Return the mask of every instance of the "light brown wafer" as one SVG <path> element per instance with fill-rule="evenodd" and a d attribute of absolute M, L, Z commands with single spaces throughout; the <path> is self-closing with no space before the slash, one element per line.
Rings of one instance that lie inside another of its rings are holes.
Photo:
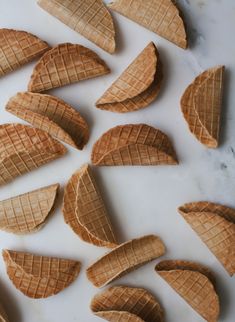
<path fill-rule="evenodd" d="M 134 111 L 148 106 L 157 96 L 160 90 L 163 76 L 162 71 L 162 66 L 156 46 L 151 42 L 138 56 L 121 75 L 102 96 L 97 102 L 96 105 L 99 109 L 122 113 Z"/>
<path fill-rule="evenodd" d="M 214 68 L 209 69 L 198 76 L 194 81 L 185 91 L 181 99 L 181 109 L 191 131 L 200 142 L 210 148 L 216 148 L 218 145 L 220 125 L 220 121 L 222 100 L 223 84 L 224 66 L 219 66 Z"/>
<path fill-rule="evenodd" d="M 0 126 L 0 186 L 12 180 L 18 176 L 37 168 L 64 155 L 67 151 L 64 146 L 44 131 L 20 124 L 5 124 Z"/>
<path fill-rule="evenodd" d="M 235 210 L 224 206 L 212 203 L 206 202 L 196 202 L 192 203 L 186 204 L 179 208 L 179 212 L 206 245 L 222 264 L 227 271 L 231 276 L 235 273 Z"/>
<path fill-rule="evenodd" d="M 17 234 L 25 234 L 38 231 L 40 229 L 41 229 L 48 217 L 52 212 L 59 187 L 59 184 L 55 184 L 49 186 L 38 189 L 6 200 L 0 201 L 0 229 L 9 232 Z"/>
<path fill-rule="evenodd" d="M 11 29 L 0 29 L 0 77 L 9 73 L 17 69 L 43 54 L 50 49 L 47 43 L 43 41 L 34 35 L 24 31 L 19 31 Z"/>
<path fill-rule="evenodd" d="M 8 275 L 15 287 L 25 295 L 31 298 L 45 298 L 57 294 L 72 283 L 77 277 L 80 271 L 80 263 L 77 261 L 65 259 L 41 256 L 23 252 L 19 252 L 8 250 L 3 250 L 3 255 Z"/>
<path fill-rule="evenodd" d="M 98 317 L 102 318 L 105 320 L 112 322 L 146 322 L 137 316 L 128 312 L 122 311 L 104 311 L 95 313 Z"/>
<path fill-rule="evenodd" d="M 109 288 L 98 294 L 92 299 L 91 306 L 91 310 L 100 317 L 99 313 L 104 312 L 110 311 L 127 312 L 131 313 L 139 317 L 144 321 L 149 322 L 155 321 L 156 322 L 163 322 L 164 318 L 163 310 L 160 305 L 151 293 L 142 288 L 136 288 L 124 286 L 115 286 Z"/>
<path fill-rule="evenodd" d="M 54 88 L 63 86 L 99 76 L 109 73 L 110 71 L 104 61 L 99 58 L 99 56 L 89 49 L 80 45 L 65 43 L 57 46 L 48 51 L 38 62 L 35 67 L 32 74 L 31 79 L 28 85 L 28 90 L 32 92 L 40 92 Z"/>
<path fill-rule="evenodd" d="M 93 146 L 91 158 L 93 164 L 101 166 L 110 166 L 133 165 L 161 165 L 165 164 L 172 165 L 178 164 L 178 161 L 175 152 L 169 139 L 166 135 L 159 130 L 145 124 L 129 124 L 125 125 L 117 126 L 109 130 L 100 137 Z"/>
<path fill-rule="evenodd" d="M 62 100 L 56 97 L 48 95 L 27 92 L 23 92 L 15 95 L 9 100 L 6 106 L 7 111 L 30 123 L 34 126 L 43 130 L 60 140 L 78 149 L 83 149 L 89 138 L 89 131 L 87 123 L 77 111 Z"/>
<path fill-rule="evenodd" d="M 219 299 L 214 286 L 214 277 L 211 281 L 211 273 L 208 269 L 203 266 L 199 264 L 185 261 L 171 261 L 167 260 L 159 263 L 155 268 L 156 272 L 187 302 L 190 306 L 208 322 L 216 322 L 218 319 L 220 309 L 219 304 Z"/>
<path fill-rule="evenodd" d="M 91 171 L 90 167 L 86 164 L 73 174 L 68 183 L 65 189 L 63 208 L 63 212 L 65 221 L 81 239 L 97 246 L 102 246 L 110 248 L 117 246 L 116 239 L 113 232 L 106 208 Z"/>
<path fill-rule="evenodd" d="M 0 302 L 0 322 L 9 322 L 8 316 L 7 315 L 2 305 L 1 304 Z"/>
<path fill-rule="evenodd" d="M 183 49 L 187 48 L 187 39 L 185 27 L 182 17 L 181 13 L 176 5 L 175 1 L 171 0 L 147 0 L 143 1 L 139 0 L 115 0 L 109 4 L 108 7 L 117 12 L 139 24 L 152 31 L 156 33 L 162 37 L 170 41 Z"/>
<path fill-rule="evenodd" d="M 115 31 L 113 22 L 112 17 L 102 0 L 38 0 L 38 5 L 42 8 L 65 24 L 91 41 L 101 48 L 110 53 L 114 53 L 115 49 Z"/>
<path fill-rule="evenodd" d="M 111 282 L 136 269 L 145 264 L 161 256 L 165 253 L 165 247 L 163 243 L 159 237 L 152 235 L 148 235 L 137 239 L 134 239 L 120 245 L 110 252 L 105 255 L 99 259 L 97 261 L 87 268 L 87 276 L 90 281 L 97 287 L 101 287 L 106 285 Z"/>

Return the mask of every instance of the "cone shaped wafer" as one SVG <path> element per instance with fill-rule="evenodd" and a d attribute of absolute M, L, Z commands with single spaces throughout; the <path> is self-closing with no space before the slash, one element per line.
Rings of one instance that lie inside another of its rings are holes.
<path fill-rule="evenodd" d="M 93 177 L 91 169 L 88 165 L 85 165 L 73 175 L 69 181 L 65 189 L 63 209 L 64 217 L 65 221 L 74 231 L 77 234 L 84 240 L 97 246 L 103 246 L 111 248 L 118 246 L 108 217 L 107 211 L 97 186 Z"/>
<path fill-rule="evenodd" d="M 62 100 L 53 96 L 41 94 L 25 92 L 17 94 L 8 101 L 6 108 L 7 111 L 30 123 L 34 126 L 43 130 L 60 140 L 78 149 L 83 149 L 89 138 L 89 132 L 88 125 L 78 112 Z"/>
<path fill-rule="evenodd" d="M 102 287 L 145 264 L 161 256 L 165 253 L 165 247 L 162 241 L 156 236 L 152 235 L 148 235 L 137 239 L 134 239 L 120 245 L 110 252 L 105 255 L 99 259 L 87 269 L 87 276 L 90 281 L 97 287 Z"/>
<path fill-rule="evenodd" d="M 25 295 L 32 298 L 45 298 L 57 294 L 72 283 L 77 277 L 80 271 L 80 263 L 76 261 L 72 260 L 57 258 L 41 256 L 28 253 L 12 251 L 10 250 L 3 250 L 3 257 L 6 265 L 7 273 L 14 286 Z"/>
<path fill-rule="evenodd" d="M 28 86 L 28 90 L 32 92 L 40 92 L 54 88 L 78 82 L 87 79 L 92 78 L 106 74 L 110 71 L 103 60 L 100 59 L 99 56 L 92 51 L 80 45 L 71 44 L 67 43 L 68 44 L 61 44 L 48 51 L 38 62 L 35 67 Z"/>
<path fill-rule="evenodd" d="M 19 234 L 25 234 L 37 231 L 44 225 L 47 218 L 51 212 L 53 208 L 59 187 L 59 184 L 55 184 L 50 186 L 45 187 L 20 195 L 6 200 L 0 201 L 0 229 L 5 231 L 14 233 Z"/>
<path fill-rule="evenodd" d="M 103 95 L 97 102 L 96 106 L 101 109 L 122 113 L 137 110 L 145 107 L 151 103 L 157 96 L 160 89 L 163 76 L 162 73 L 162 66 L 157 49 L 153 43 L 151 42 L 139 55 L 128 67 Z"/>
<path fill-rule="evenodd" d="M 220 125 L 220 120 L 222 100 L 224 66 L 220 66 L 209 69 L 198 76 L 194 81 L 185 91 L 181 99 L 181 108 L 190 130 L 201 143 L 211 148 L 216 148 L 218 145 Z"/>
<path fill-rule="evenodd" d="M 111 322 L 146 322 L 137 316 L 128 312 L 122 311 L 101 311 L 103 312 L 98 312 L 95 314 L 99 317 Z"/>
<path fill-rule="evenodd" d="M 107 166 L 134 165 L 161 165 L 165 164 L 172 165 L 178 164 L 177 158 L 175 152 L 169 139 L 166 135 L 159 130 L 145 124 L 129 124 L 114 127 L 102 135 L 100 139 L 94 144 L 91 157 L 92 162 L 94 165 Z"/>
<path fill-rule="evenodd" d="M 102 0 L 38 0 L 39 6 L 71 28 L 85 37 L 94 43 L 101 48 L 110 53 L 114 53 L 115 49 L 115 31 L 113 21 L 111 15 Z"/>
<path fill-rule="evenodd" d="M 8 316 L 7 315 L 2 305 L 1 304 L 0 302 L 0 322 L 9 322 Z"/>
<path fill-rule="evenodd" d="M 228 207 L 222 206 L 217 204 L 206 202 L 197 202 L 193 203 L 186 204 L 179 208 L 179 211 L 184 218 L 187 222 L 198 235 L 201 239 L 222 264 L 231 276 L 235 273 L 235 210 Z"/>
<path fill-rule="evenodd" d="M 47 163 L 60 157 L 66 153 L 66 148 L 44 131 L 20 124 L 5 124 L 0 126 L 0 185 L 4 184 L 12 180 L 16 177 L 39 167 Z"/>
<path fill-rule="evenodd" d="M 103 312 L 110 311 L 128 312 L 134 314 L 142 319 L 147 322 L 153 322 L 151 321 L 159 322 L 163 322 L 163 311 L 161 307 L 155 298 L 149 292 L 142 288 L 136 288 L 124 286 L 115 286 L 109 288 L 98 294 L 94 297 L 91 303 L 91 310 L 100 317 L 99 313 Z"/>
<path fill-rule="evenodd" d="M 162 37 L 170 41 L 180 47 L 184 49 L 187 47 L 187 40 L 185 28 L 184 23 L 179 10 L 173 0 L 147 0 L 143 1 L 139 0 L 115 0 L 108 5 L 108 7 L 117 12 L 139 24 L 152 31 L 156 33 Z"/>
<path fill-rule="evenodd" d="M 188 304 L 208 322 L 216 322 L 218 319 L 220 309 L 218 296 L 215 289 L 214 280 L 210 271 L 202 265 L 190 262 L 184 261 L 172 261 L 168 260 L 159 263 L 155 269 L 158 274 L 185 300 Z"/>
<path fill-rule="evenodd" d="M 50 49 L 47 43 L 43 41 L 34 35 L 24 31 L 20 31 L 9 29 L 0 29 L 0 77 L 9 73 L 17 69 L 31 61 L 37 57 L 41 55 Z"/>

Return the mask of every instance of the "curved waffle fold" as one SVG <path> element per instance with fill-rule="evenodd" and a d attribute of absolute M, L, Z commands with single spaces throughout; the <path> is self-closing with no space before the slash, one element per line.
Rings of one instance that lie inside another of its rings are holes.
<path fill-rule="evenodd" d="M 39 6 L 55 17 L 68 26 L 72 29 L 79 33 L 86 38 L 91 41 L 104 50 L 112 54 L 115 50 L 115 31 L 113 22 L 112 17 L 102 0 L 39 0 L 38 2 Z"/>
<path fill-rule="evenodd" d="M 108 7 L 117 12 L 159 35 L 164 38 L 184 49 L 188 48 L 187 47 L 187 39 L 185 27 L 181 14 L 174 0 L 147 0 L 143 1 L 139 0 L 115 0 L 109 4 Z"/>
<path fill-rule="evenodd" d="M 179 207 L 179 212 L 191 227 L 198 235 L 211 251 L 217 258 L 231 276 L 235 273 L 235 210 L 228 207 L 213 203 L 207 202 L 196 202 L 192 203 L 189 203 Z"/>
<path fill-rule="evenodd" d="M 143 320 L 139 317 L 131 313 L 123 311 L 102 311 L 96 313 L 97 316 L 111 322 L 146 322 Z"/>
<path fill-rule="evenodd" d="M 1 304 L 0 302 L 0 322 L 9 322 L 8 316 L 7 315 L 2 305 Z"/>
<path fill-rule="evenodd" d="M 47 43 L 43 41 L 34 35 L 30 33 L 24 31 L 20 31 L 11 29 L 4 29 L 0 29 L 0 77 L 5 75 L 15 70 L 28 63 L 34 59 L 44 54 L 50 48 Z"/>
<path fill-rule="evenodd" d="M 80 263 L 76 261 L 72 260 L 50 257 L 36 255 L 28 253 L 9 250 L 3 250 L 3 255 L 8 275 L 15 287 L 25 295 L 31 298 L 45 298 L 57 294 L 72 283 L 77 277 L 80 271 Z"/>
<path fill-rule="evenodd" d="M 145 124 L 128 124 L 114 127 L 109 130 L 100 137 L 93 146 L 91 158 L 93 164 L 101 166 L 110 166 L 133 165 L 173 165 L 178 164 L 178 161 L 175 152 L 169 139 L 166 135 L 159 130 Z"/>
<path fill-rule="evenodd" d="M 102 96 L 97 102 L 96 105 L 99 109 L 122 113 L 134 111 L 148 106 L 157 96 L 160 90 L 163 76 L 162 71 L 162 66 L 156 46 L 151 42 L 138 56 L 111 86 Z"/>
<path fill-rule="evenodd" d="M 59 98 L 49 95 L 26 92 L 15 94 L 8 102 L 6 108 L 7 111 L 32 124 L 32 125 L 45 131 L 56 138 L 78 149 L 83 149 L 89 138 L 89 130 L 86 122 L 76 110 Z"/>
<path fill-rule="evenodd" d="M 31 92 L 40 92 L 78 82 L 82 80 L 89 79 L 109 73 L 110 71 L 104 61 L 100 59 L 98 55 L 91 50 L 83 46 L 69 43 L 64 43 L 57 46 L 46 52 L 38 62 L 34 68 L 30 81 L 28 85 L 28 90 Z"/>

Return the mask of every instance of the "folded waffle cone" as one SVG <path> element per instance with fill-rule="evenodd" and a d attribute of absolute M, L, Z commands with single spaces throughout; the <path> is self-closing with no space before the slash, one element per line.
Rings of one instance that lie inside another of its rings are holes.
<path fill-rule="evenodd" d="M 139 0 L 115 0 L 109 4 L 108 7 L 117 12 L 139 24 L 152 31 L 156 33 L 162 37 L 170 41 L 180 47 L 184 49 L 187 47 L 187 43 L 185 26 L 180 12 L 174 0 L 147 0 L 143 1 Z"/>
<path fill-rule="evenodd" d="M 156 98 L 160 90 L 163 76 L 162 71 L 162 66 L 156 46 L 151 42 L 139 55 L 128 67 L 103 95 L 97 102 L 96 106 L 101 109 L 121 113 L 133 111 L 146 107 Z"/>
<path fill-rule="evenodd" d="M 95 314 L 99 316 L 103 313 L 111 311 L 118 312 L 127 312 L 139 317 L 143 321 L 150 321 L 163 322 L 163 311 L 160 305 L 151 293 L 142 288 L 136 288 L 124 286 L 115 286 L 109 288 L 98 294 L 92 299 L 91 305 L 91 309 Z"/>
<path fill-rule="evenodd" d="M 0 302 L 0 322 L 9 322 L 8 316 L 7 315 L 2 305 L 1 304 Z"/>
<path fill-rule="evenodd" d="M 104 319 L 105 320 L 112 322 L 145 322 L 141 318 L 135 315 L 128 312 L 122 311 L 103 311 L 95 313 L 97 316 Z"/>
<path fill-rule="evenodd" d="M 106 166 L 137 165 L 164 165 L 162 164 L 173 165 L 178 164 L 177 158 L 175 152 L 169 139 L 166 135 L 159 130 L 145 124 L 130 124 L 126 125 L 123 125 L 112 128 L 102 135 L 100 139 L 94 144 L 91 157 L 93 165 Z"/>
<path fill-rule="evenodd" d="M 7 111 L 30 123 L 34 126 L 47 132 L 58 139 L 78 149 L 83 149 L 89 138 L 89 132 L 88 125 L 78 112 L 62 100 L 56 97 L 48 95 L 27 92 L 23 92 L 17 94 L 8 101 L 6 108 Z"/>
<path fill-rule="evenodd" d="M 0 49 L 1 53 L 0 58 L 0 77 L 5 75 L 17 69 L 43 54 L 50 48 L 47 43 L 43 41 L 34 35 L 27 32 L 9 29 L 0 29 Z"/>
<path fill-rule="evenodd" d="M 156 236 L 152 235 L 149 235 L 136 239 L 131 240 L 116 247 L 116 248 L 99 259 L 97 261 L 87 268 L 87 276 L 94 286 L 99 287 L 104 286 L 128 273 L 153 260 L 161 256 L 165 253 L 165 247 L 162 241 Z"/>
<path fill-rule="evenodd" d="M 102 246 L 110 248 L 117 246 L 116 238 L 115 238 L 108 215 L 107 211 L 102 198 L 92 174 L 91 168 L 87 165 L 85 165 L 72 175 L 65 189 L 63 208 L 63 212 L 65 221 L 81 239 L 97 246 Z"/>
<path fill-rule="evenodd" d="M 60 143 L 44 131 L 20 124 L 5 124 L 0 126 L 0 186 L 12 180 L 18 176 L 37 168 L 47 163 L 60 157 L 66 153 L 66 148 Z"/>
<path fill-rule="evenodd" d="M 115 31 L 113 22 L 112 17 L 102 0 L 39 0 L 38 2 L 39 6 L 58 19 L 69 27 L 82 35 L 86 38 L 94 43 L 101 48 L 110 53 L 114 53 L 115 49 Z"/>
<path fill-rule="evenodd" d="M 50 257 L 41 256 L 23 252 L 18 252 L 10 250 L 3 250 L 3 255 L 8 275 L 15 287 L 25 295 L 31 298 L 45 298 L 57 294 L 72 283 L 77 277 L 80 271 L 80 263 L 76 261 L 72 260 Z"/>
<path fill-rule="evenodd" d="M 25 234 L 37 231 L 44 225 L 46 220 L 51 213 L 53 209 L 55 201 L 59 187 L 59 184 L 55 184 L 49 186 L 38 189 L 6 200 L 0 201 L 0 229 L 5 231 L 14 233 L 19 234 Z"/>
<path fill-rule="evenodd" d="M 57 46 L 46 52 L 38 62 L 34 69 L 27 89 L 31 92 L 40 92 L 54 88 L 63 86 L 81 81 L 87 79 L 92 78 L 106 74 L 110 71 L 104 61 L 100 59 L 98 55 L 89 49 L 80 45 L 65 43 Z"/>
<path fill-rule="evenodd" d="M 190 306 L 208 322 L 216 322 L 218 319 L 220 309 L 219 306 L 219 299 L 215 289 L 215 285 L 214 278 L 209 270 L 203 266 L 199 264 L 194 263 L 185 261 L 176 261 L 166 260 L 158 264 L 155 269 L 158 274 L 186 301 Z"/>
<path fill-rule="evenodd" d="M 222 264 L 227 271 L 231 276 L 235 273 L 235 210 L 228 207 L 208 202 L 197 202 L 193 203 L 186 204 L 179 208 L 179 212 L 206 245 Z"/>
<path fill-rule="evenodd" d="M 224 66 L 220 66 L 209 69 L 198 76 L 191 85 L 188 86 L 181 99 L 181 108 L 190 130 L 200 142 L 210 148 L 216 148 L 218 144 L 220 125 L 220 120 L 222 100 Z"/>

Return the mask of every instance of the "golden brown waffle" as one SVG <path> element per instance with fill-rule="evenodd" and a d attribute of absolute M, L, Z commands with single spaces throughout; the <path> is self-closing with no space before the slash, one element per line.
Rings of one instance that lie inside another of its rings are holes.
<path fill-rule="evenodd" d="M 86 38 L 94 43 L 101 48 L 110 53 L 114 53 L 115 49 L 115 31 L 113 22 L 112 17 L 102 0 L 39 0 L 38 2 L 39 6 L 58 19 L 69 27 L 82 35 Z"/>
<path fill-rule="evenodd" d="M 34 126 L 43 130 L 60 140 L 78 149 L 83 149 L 89 138 L 89 131 L 87 123 L 77 111 L 62 100 L 56 97 L 48 95 L 27 92 L 23 92 L 17 94 L 8 101 L 6 108 L 7 111 L 30 123 Z"/>
<path fill-rule="evenodd" d="M 192 228 L 206 245 L 222 264 L 231 276 L 235 273 L 235 210 L 224 206 L 212 203 L 206 202 L 196 202 L 192 203 L 186 204 L 179 208 L 180 213 Z"/>
<path fill-rule="evenodd" d="M 169 139 L 166 135 L 159 130 L 145 124 L 129 124 L 114 127 L 109 130 L 100 137 L 94 145 L 92 151 L 91 160 L 94 165 L 105 166 L 142 165 L 173 165 L 178 164 L 177 158 L 175 152 Z"/>
<path fill-rule="evenodd" d="M 190 262 L 184 261 L 172 261 L 168 260 L 159 263 L 155 268 L 156 272 L 185 300 L 188 304 L 208 322 L 216 322 L 218 319 L 220 309 L 219 304 L 219 299 L 215 289 L 214 282 L 214 278 L 211 279 L 210 277 L 212 273 L 206 268 L 202 265 Z"/>
<path fill-rule="evenodd" d="M 20 31 L 9 29 L 0 29 L 0 77 L 9 73 L 17 69 L 43 54 L 50 49 L 47 43 L 43 41 L 34 35 L 24 31 Z"/>
<path fill-rule="evenodd" d="M 41 229 L 48 217 L 52 212 L 59 187 L 59 184 L 56 184 L 38 189 L 6 200 L 0 201 L 0 229 L 9 232 L 19 234 L 25 234 L 37 231 Z"/>
<path fill-rule="evenodd" d="M 32 92 L 40 92 L 54 88 L 63 86 L 99 76 L 109 73 L 110 71 L 104 61 L 99 58 L 99 56 L 89 49 L 80 45 L 65 43 L 57 46 L 48 51 L 38 62 L 35 67 L 28 86 L 28 90 Z"/>
<path fill-rule="evenodd" d="M 44 131 L 20 124 L 5 124 L 0 126 L 0 186 L 12 180 L 18 176 L 37 168 L 64 155 L 67 151 L 64 146 Z"/>
<path fill-rule="evenodd" d="M 95 181 L 90 168 L 88 165 L 85 165 L 72 175 L 65 189 L 63 207 L 63 212 L 65 221 L 81 239 L 97 246 L 102 246 L 110 248 L 117 246 L 116 239 L 113 232 L 106 208 Z"/>
<path fill-rule="evenodd" d="M 3 255 L 8 275 L 15 287 L 25 295 L 31 298 L 45 298 L 57 294 L 72 283 L 77 277 L 80 271 L 80 263 L 76 261 L 72 260 L 57 258 L 41 256 L 23 252 L 19 252 L 8 250 L 3 250 Z"/>
<path fill-rule="evenodd" d="M 102 287 L 115 280 L 130 272 L 151 261 L 161 256 L 165 253 L 165 247 L 163 243 L 159 237 L 152 235 L 148 235 L 137 239 L 134 239 L 120 245 L 110 252 L 105 255 L 99 259 L 97 261 L 87 268 L 87 276 L 94 286 L 98 287 Z"/>
<path fill-rule="evenodd" d="M 100 316 L 100 312 L 101 313 L 109 311 L 124 312 L 132 313 L 140 318 L 144 321 L 149 322 L 163 322 L 164 318 L 163 315 L 163 311 L 160 305 L 151 293 L 142 288 L 136 288 L 124 286 L 115 286 L 109 288 L 98 294 L 92 299 L 91 305 L 91 309 L 96 315 Z"/>
<path fill-rule="evenodd" d="M 2 305 L 1 304 L 0 302 L 0 322 L 9 322 L 8 316 L 7 315 Z"/>
<path fill-rule="evenodd" d="M 96 315 L 99 316 L 99 317 L 111 322 L 146 322 L 137 316 L 128 312 L 122 311 L 103 311 L 101 312 L 97 312 Z"/>
<path fill-rule="evenodd" d="M 220 125 L 220 121 L 222 100 L 223 84 L 224 66 L 219 66 L 214 68 L 209 69 L 198 76 L 191 85 L 188 86 L 181 99 L 181 108 L 190 130 L 200 142 L 210 148 L 216 148 L 218 145 Z"/>
<path fill-rule="evenodd" d="M 162 66 L 156 46 L 151 42 L 138 56 L 128 67 L 103 95 L 97 102 L 96 105 L 99 109 L 122 113 L 134 111 L 148 106 L 157 96 L 160 90 L 163 76 L 162 70 Z"/>
<path fill-rule="evenodd" d="M 184 22 L 181 16 L 181 14 L 175 3 L 175 1 L 171 0 L 147 0 L 143 1 L 139 0 L 115 0 L 109 4 L 108 7 L 117 12 L 139 24 L 152 31 L 156 33 L 162 37 L 170 41 L 183 49 L 187 48 L 187 40 Z"/>

